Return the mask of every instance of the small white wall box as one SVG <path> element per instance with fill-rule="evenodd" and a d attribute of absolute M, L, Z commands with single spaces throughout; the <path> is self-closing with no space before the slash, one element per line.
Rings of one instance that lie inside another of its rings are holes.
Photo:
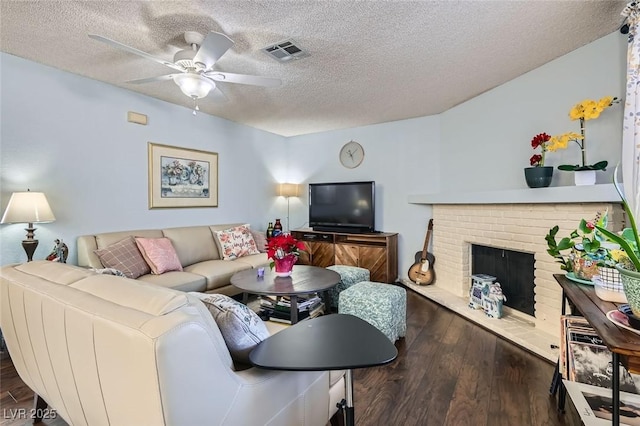
<path fill-rule="evenodd" d="M 474 274 L 471 276 L 472 280 L 472 284 L 470 290 L 470 298 L 469 307 L 475 309 L 483 309 L 482 298 L 483 289 L 487 288 L 486 292 L 488 293 L 489 286 L 497 279 L 496 277 L 484 274 Z"/>

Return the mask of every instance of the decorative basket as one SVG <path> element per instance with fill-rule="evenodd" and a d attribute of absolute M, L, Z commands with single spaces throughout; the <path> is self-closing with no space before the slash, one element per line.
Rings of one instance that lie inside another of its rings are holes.
<path fill-rule="evenodd" d="M 603 282 L 597 274 L 593 279 L 596 294 L 600 299 L 616 303 L 627 303 L 627 300 L 622 284 L 617 285 Z"/>
<path fill-rule="evenodd" d="M 622 287 L 622 283 L 621 281 L 620 274 L 616 268 L 610 267 L 606 267 L 598 266 L 598 274 L 601 280 L 604 284 L 608 284 L 619 287 Z"/>

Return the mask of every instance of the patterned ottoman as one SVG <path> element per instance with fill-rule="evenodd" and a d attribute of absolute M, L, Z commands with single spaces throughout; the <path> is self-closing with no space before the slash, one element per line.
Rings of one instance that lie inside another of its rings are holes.
<path fill-rule="evenodd" d="M 341 277 L 341 281 L 334 287 L 330 289 L 329 293 L 330 303 L 332 308 L 338 308 L 338 297 L 340 292 L 352 286 L 357 283 L 370 280 L 370 271 L 367 269 L 358 267 L 342 265 L 333 265 L 326 268 L 338 273 Z"/>
<path fill-rule="evenodd" d="M 358 283 L 343 291 L 339 295 L 339 306 L 338 313 L 343 314 L 350 314 L 358 317 L 370 323 L 380 330 L 393 342 L 399 338 L 405 336 L 406 330 L 406 289 L 395 285 L 367 281 Z"/>

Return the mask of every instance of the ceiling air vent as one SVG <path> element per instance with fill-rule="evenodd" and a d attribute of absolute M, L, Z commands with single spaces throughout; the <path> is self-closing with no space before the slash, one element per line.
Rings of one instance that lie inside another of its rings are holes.
<path fill-rule="evenodd" d="M 283 41 L 276 44 L 268 46 L 262 49 L 260 49 L 273 58 L 280 62 L 285 62 L 289 61 L 293 59 L 299 59 L 311 55 L 307 52 L 303 51 L 300 47 L 296 45 L 294 41 L 290 39 Z"/>

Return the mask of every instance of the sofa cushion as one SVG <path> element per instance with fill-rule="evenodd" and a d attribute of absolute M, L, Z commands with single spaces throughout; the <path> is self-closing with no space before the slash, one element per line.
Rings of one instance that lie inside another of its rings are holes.
<path fill-rule="evenodd" d="M 108 301 L 121 307 L 125 307 L 154 316 L 165 315 L 187 305 L 189 300 L 183 292 L 172 291 L 142 282 L 129 280 L 125 278 L 96 274 L 69 285 L 76 289 L 92 295 L 104 301 Z M 84 302 L 88 306 L 92 306 L 91 302 Z M 99 303 L 96 299 L 96 310 Z M 130 320 L 134 317 L 129 316 Z"/>
<path fill-rule="evenodd" d="M 258 231 L 251 229 L 250 230 L 256 244 L 257 248 L 260 253 L 266 253 L 267 251 L 267 240 L 266 236 L 265 231 Z"/>
<path fill-rule="evenodd" d="M 208 226 L 193 226 L 191 227 L 182 227 L 162 229 L 164 236 L 170 239 L 175 249 L 181 264 L 183 267 L 207 260 L 221 259 L 211 231 Z"/>
<path fill-rule="evenodd" d="M 269 266 L 270 261 L 266 253 L 261 253 L 254 255 L 250 255 L 239 258 L 233 261 L 234 263 L 242 265 L 246 265 L 252 268 L 264 267 Z"/>
<path fill-rule="evenodd" d="M 126 277 L 135 279 L 142 275 L 150 273 L 151 269 L 143 257 L 133 237 L 129 236 L 103 249 L 94 250 L 96 254 L 105 268 L 111 268 L 116 269 L 124 273 Z"/>
<path fill-rule="evenodd" d="M 218 231 L 214 231 L 214 236 L 218 244 L 220 254 L 223 260 L 232 260 L 240 257 L 259 253 L 254 239 L 249 229 L 249 225 L 242 225 L 235 227 Z"/>
<path fill-rule="evenodd" d="M 161 230 L 152 229 L 150 230 L 138 230 L 124 231 L 96 234 L 95 238 L 97 249 L 102 249 L 107 247 L 129 236 L 134 237 L 139 236 L 137 237 L 155 238 L 164 237 Z"/>
<path fill-rule="evenodd" d="M 202 262 L 185 267 L 184 271 L 199 275 L 206 278 L 206 290 L 209 291 L 224 286 L 229 285 L 231 277 L 235 273 L 246 269 L 250 269 L 252 267 L 247 263 L 241 263 L 237 261 L 212 260 L 210 261 Z"/>
<path fill-rule="evenodd" d="M 155 285 L 185 292 L 191 292 L 195 291 L 200 292 L 206 291 L 207 287 L 207 281 L 205 277 L 197 274 L 186 272 L 172 271 L 159 275 L 147 274 L 138 278 L 138 280 L 150 283 Z"/>
<path fill-rule="evenodd" d="M 211 313 L 221 332 L 233 360 L 238 363 L 249 364 L 249 353 L 263 340 L 270 336 L 269 331 L 257 314 L 243 304 L 238 302 L 227 296 L 219 294 L 212 294 L 190 293 L 201 300 Z"/>
<path fill-rule="evenodd" d="M 158 275 L 171 271 L 181 271 L 183 270 L 175 250 L 171 242 L 168 238 L 150 238 L 136 237 L 135 240 L 141 253 L 145 260 L 149 265 L 153 274 Z"/>

